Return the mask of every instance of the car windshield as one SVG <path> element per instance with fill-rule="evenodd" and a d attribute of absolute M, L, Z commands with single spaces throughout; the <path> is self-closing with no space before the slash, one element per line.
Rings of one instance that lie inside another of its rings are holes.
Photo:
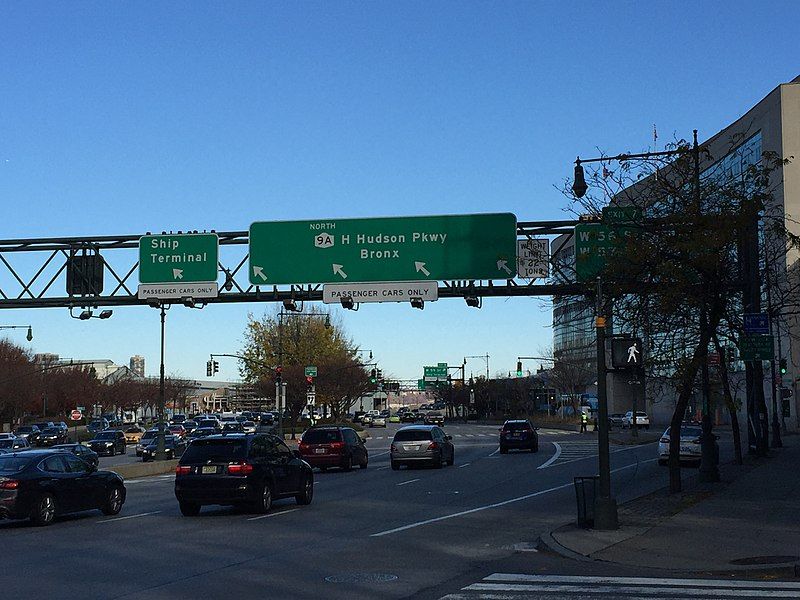
<path fill-rule="evenodd" d="M 60 428 L 54 427 L 50 427 L 52 428 L 48 428 L 43 431 L 44 434 L 60 434 L 62 430 Z"/>
<path fill-rule="evenodd" d="M 125 433 L 137 433 L 141 432 L 140 428 L 136 427 L 131 427 L 127 429 L 126 428 Z"/>
<path fill-rule="evenodd" d="M 342 437 L 340 431 L 336 429 L 312 429 L 305 432 L 302 437 L 302 442 L 309 444 L 323 444 L 341 441 Z"/>
<path fill-rule="evenodd" d="M 647 413 L 643 412 L 638 412 L 636 413 L 637 417 L 647 417 Z"/>
<path fill-rule="evenodd" d="M 247 439 L 201 439 L 192 442 L 185 451 L 181 462 L 204 462 L 208 461 L 223 462 L 227 462 L 246 458 L 247 454 Z"/>
<path fill-rule="evenodd" d="M 2 438 L 4 439 L 0 439 L 0 448 L 12 448 L 13 446 L 14 440 L 11 438 Z"/>
<path fill-rule="evenodd" d="M 396 433 L 394 437 L 394 441 L 424 441 L 432 439 L 430 430 L 416 429 L 408 429 L 406 430 L 401 430 Z"/>
<path fill-rule="evenodd" d="M 36 428 L 32 426 L 22 426 L 17 429 L 18 432 L 23 433 L 29 433 L 39 428 Z"/>
<path fill-rule="evenodd" d="M 702 435 L 702 429 L 699 427 L 681 427 L 680 432 L 681 438 L 694 438 L 698 437 Z M 670 436 L 671 428 L 668 428 L 664 434 L 665 438 Z"/>
<path fill-rule="evenodd" d="M 16 473 L 21 471 L 30 464 L 33 459 L 29 457 L 15 456 L 4 455 L 0 457 L 0 473 Z"/>
<path fill-rule="evenodd" d="M 95 438 L 95 439 L 100 440 L 111 440 L 115 439 L 116 435 L 116 432 L 110 431 L 106 432 L 102 432 L 98 434 Z"/>
<path fill-rule="evenodd" d="M 204 427 L 208 427 L 213 428 L 217 427 L 217 421 L 215 420 L 200 420 L 202 421 L 198 421 L 198 427 L 202 428 Z"/>

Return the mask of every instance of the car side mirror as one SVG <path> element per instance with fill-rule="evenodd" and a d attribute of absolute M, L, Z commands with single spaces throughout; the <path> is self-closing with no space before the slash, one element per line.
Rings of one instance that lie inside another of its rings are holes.
<path fill-rule="evenodd" d="M 292 455 L 296 458 L 300 459 L 302 458 L 301 454 L 299 450 L 296 449 L 292 451 Z"/>
<path fill-rule="evenodd" d="M 451 441 L 453 439 L 451 435 L 446 435 L 445 438 L 446 440 Z"/>

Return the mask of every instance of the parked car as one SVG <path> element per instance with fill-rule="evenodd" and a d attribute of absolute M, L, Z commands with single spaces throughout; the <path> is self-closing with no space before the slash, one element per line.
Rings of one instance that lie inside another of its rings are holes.
<path fill-rule="evenodd" d="M 324 471 L 331 467 L 339 467 L 347 471 L 351 470 L 354 465 L 359 465 L 362 469 L 368 467 L 368 451 L 364 443 L 355 431 L 351 427 L 321 426 L 310 428 L 303 433 L 299 446 L 300 455 L 310 466 L 319 468 Z"/>
<path fill-rule="evenodd" d="M 175 493 L 182 514 L 186 516 L 197 516 L 204 505 L 239 505 L 253 507 L 256 511 L 265 513 L 269 511 L 275 498 L 293 497 L 300 506 L 310 504 L 313 497 L 313 473 L 311 467 L 301 459 L 298 451 L 292 452 L 284 442 L 275 436 L 267 434 L 247 435 L 233 434 L 226 436 L 212 436 L 194 441 L 181 458 L 176 470 Z"/>
<path fill-rule="evenodd" d="M 132 426 L 124 429 L 124 435 L 126 443 L 133 444 L 138 443 L 141 439 L 145 432 L 145 428 L 138 426 Z"/>
<path fill-rule="evenodd" d="M 106 455 L 113 456 L 118 453 L 121 454 L 126 454 L 126 440 L 123 432 L 118 430 L 106 430 L 97 433 L 93 439 L 88 442 L 88 446 L 99 455 Z"/>
<path fill-rule="evenodd" d="M 539 442 L 537 428 L 533 427 L 529 420 L 507 420 L 500 430 L 499 451 L 502 454 L 506 454 L 509 449 L 526 449 L 532 452 L 538 452 L 539 448 Z"/>
<path fill-rule="evenodd" d="M 649 430 L 650 425 L 650 421 L 648 415 L 644 412 L 637 411 L 635 425 L 640 428 L 645 428 L 643 429 Z M 628 411 L 623 418 L 623 428 L 629 428 L 633 426 L 634 422 L 633 413 L 632 411 Z"/>
<path fill-rule="evenodd" d="M 52 447 L 53 450 L 61 450 L 70 452 L 83 460 L 91 466 L 97 468 L 99 464 L 99 459 L 98 454 L 85 445 L 77 443 L 71 443 L 67 444 L 60 444 Z"/>
<path fill-rule="evenodd" d="M 679 457 L 680 461 L 694 463 L 699 466 L 702 458 L 701 443 L 702 428 L 694 425 L 682 425 L 680 431 L 680 442 Z M 668 464 L 671 427 L 668 427 L 660 439 L 658 449 L 658 464 L 664 466 Z M 715 451 L 718 456 L 719 448 L 717 441 L 718 437 L 715 435 Z"/>
<path fill-rule="evenodd" d="M 0 450 L 7 451 L 12 451 L 23 450 L 31 447 L 26 438 L 21 436 L 19 437 L 11 437 L 0 439 Z"/>
<path fill-rule="evenodd" d="M 0 456 L 0 518 L 21 519 L 30 518 L 35 525 L 50 525 L 59 514 L 99 509 L 106 515 L 114 515 L 119 513 L 126 499 L 126 490 L 122 478 L 114 472 L 99 471 L 71 453 L 55 450 L 33 450 L 25 452 L 14 452 Z"/>
<path fill-rule="evenodd" d="M 423 422 L 427 425 L 438 425 L 442 427 L 444 426 L 444 417 L 441 412 L 433 411 L 427 413 L 424 418 Z"/>
<path fill-rule="evenodd" d="M 38 436 L 40 432 L 39 428 L 34 425 L 23 425 L 14 430 L 14 433 L 16 437 L 25 439 L 29 444 L 33 442 Z M 33 439 L 30 438 L 33 434 Z"/>
<path fill-rule="evenodd" d="M 625 415 L 621 413 L 614 413 L 609 415 L 608 420 L 609 427 L 612 428 L 615 426 L 622 427 L 624 426 L 624 421 Z"/>
<path fill-rule="evenodd" d="M 413 464 L 430 464 L 436 468 L 441 468 L 442 464 L 453 465 L 454 461 L 454 449 L 451 436 L 445 434 L 440 427 L 433 425 L 414 425 L 401 428 L 396 432 L 390 447 L 390 461 L 392 470 L 398 470 L 400 466 L 405 465 L 409 467 Z"/>
<path fill-rule="evenodd" d="M 173 459 L 182 456 L 187 447 L 187 442 L 178 436 L 172 435 L 166 435 L 164 441 L 164 450 L 166 459 Z M 157 456 L 158 444 L 157 438 L 152 440 L 150 444 L 143 449 L 142 454 L 142 459 L 144 463 L 154 459 Z"/>
<path fill-rule="evenodd" d="M 107 419 L 98 419 L 90 422 L 87 427 L 87 431 L 92 434 L 95 434 L 100 431 L 106 430 L 111 425 Z"/>
<path fill-rule="evenodd" d="M 68 439 L 68 435 L 66 430 L 54 426 L 43 430 L 38 436 L 36 440 L 36 445 L 42 447 L 53 446 L 53 445 L 65 443 Z"/>

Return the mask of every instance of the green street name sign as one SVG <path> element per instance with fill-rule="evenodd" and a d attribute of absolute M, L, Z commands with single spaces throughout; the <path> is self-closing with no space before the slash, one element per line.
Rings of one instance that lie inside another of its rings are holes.
<path fill-rule="evenodd" d="M 642 220 L 643 212 L 641 208 L 633 206 L 607 206 L 602 209 L 602 221 L 605 223 L 612 223 L 619 224 L 623 223 L 630 224 L 636 224 Z"/>
<path fill-rule="evenodd" d="M 327 220 L 252 223 L 249 232 L 249 281 L 256 285 L 349 282 L 380 282 L 467 279 L 507 279 L 515 277 L 516 253 L 516 217 L 510 213 L 491 214 Z"/>
<path fill-rule="evenodd" d="M 745 361 L 774 360 L 774 340 L 772 335 L 742 335 L 740 339 L 739 347 L 741 360 Z"/>
<path fill-rule="evenodd" d="M 217 281 L 218 249 L 218 236 L 212 232 L 202 234 L 167 234 L 141 236 L 139 243 L 139 282 L 145 284 L 154 283 L 158 284 L 175 283 L 202 283 Z"/>
<path fill-rule="evenodd" d="M 317 377 L 317 367 L 315 366 L 306 366 L 304 372 L 306 377 Z"/>
<path fill-rule="evenodd" d="M 595 279 L 605 266 L 607 258 L 612 254 L 615 248 L 620 246 L 624 243 L 625 237 L 632 235 L 634 230 L 630 227 L 612 226 L 596 223 L 581 223 L 575 226 L 575 265 L 577 281 L 583 282 Z"/>

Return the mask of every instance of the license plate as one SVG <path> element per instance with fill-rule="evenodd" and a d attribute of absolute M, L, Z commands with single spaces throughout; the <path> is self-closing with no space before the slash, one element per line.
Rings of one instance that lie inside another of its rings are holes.
<path fill-rule="evenodd" d="M 323 454 L 327 451 L 323 448 L 317 448 L 313 451 L 317 454 Z"/>
<path fill-rule="evenodd" d="M 217 472 L 217 467 L 215 466 L 203 466 L 202 469 L 202 474 L 216 474 Z"/>
<path fill-rule="evenodd" d="M 680 453 L 683 454 L 694 454 L 694 450 L 692 447 L 686 446 L 681 446 L 680 449 Z"/>
<path fill-rule="evenodd" d="M 405 451 L 415 451 L 417 450 L 417 446 L 409 445 L 404 446 L 404 448 Z"/>

